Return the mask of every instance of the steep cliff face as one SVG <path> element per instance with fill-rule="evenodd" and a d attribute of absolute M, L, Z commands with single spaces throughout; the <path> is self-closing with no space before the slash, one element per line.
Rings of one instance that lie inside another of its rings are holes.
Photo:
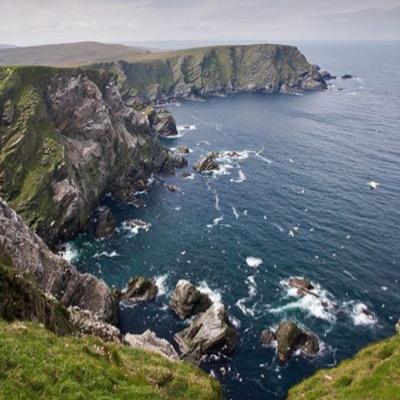
<path fill-rule="evenodd" d="M 97 314 L 106 321 L 114 321 L 117 306 L 115 297 L 108 287 L 105 282 L 89 274 L 81 274 L 71 265 L 61 257 L 51 252 L 42 239 L 29 229 L 18 215 L 0 197 L 0 262 L 6 263 L 19 272 L 27 275 L 44 292 L 53 296 L 65 306 L 77 306 Z"/>
<path fill-rule="evenodd" d="M 171 98 L 236 92 L 301 93 L 305 91 L 325 89 L 326 85 L 316 66 L 310 65 L 304 56 L 296 47 L 290 46 L 266 44 L 245 46 L 223 46 L 193 49 L 171 52 L 145 55 L 139 60 L 112 62 L 93 65 L 96 68 L 112 70 L 118 74 L 120 87 L 125 96 L 141 96 L 144 100 L 153 102 L 166 100 Z"/>
<path fill-rule="evenodd" d="M 167 164 L 170 168 L 169 153 L 159 143 L 144 112 L 138 112 L 123 103 L 112 73 L 73 70 L 64 70 L 40 67 L 0 68 L 0 179 L 0 194 L 47 243 L 68 239 L 86 226 L 93 209 L 104 192 L 116 189 L 128 180 L 145 179 L 153 172 L 162 170 Z"/>

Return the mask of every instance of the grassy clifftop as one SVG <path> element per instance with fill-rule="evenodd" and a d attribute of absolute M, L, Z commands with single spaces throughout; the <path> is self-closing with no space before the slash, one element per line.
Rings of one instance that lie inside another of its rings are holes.
<path fill-rule="evenodd" d="M 78 399 L 181 400 L 222 400 L 219 384 L 205 373 L 186 363 L 172 362 L 156 354 L 137 350 L 124 346 L 104 342 L 97 338 L 91 337 L 78 338 L 74 337 L 59 337 L 32 323 L 22 322 L 10 324 L 0 321 L 0 398 L 9 400 L 36 399 Z"/>
<path fill-rule="evenodd" d="M 127 57 L 118 62 L 100 63 L 94 64 L 92 68 L 108 69 L 117 73 L 120 78 L 119 82 L 123 93 L 130 96 L 140 95 L 150 101 L 163 100 L 174 97 L 182 97 L 190 95 L 225 93 L 236 91 L 253 91 L 282 92 L 289 93 L 322 88 L 326 86 L 320 78 L 318 71 L 314 70 L 303 55 L 296 47 L 290 46 L 270 44 L 260 44 L 243 46 L 220 46 L 199 48 L 159 53 L 144 54 L 139 57 Z M 315 85 L 309 85 L 307 81 Z"/>
<path fill-rule="evenodd" d="M 315 375 L 296 386 L 290 390 L 288 399 L 296 400 L 300 399 L 313 400 L 393 400 L 400 399 L 400 335 L 398 334 L 390 338 L 369 346 L 362 350 L 353 358 L 342 362 L 338 367 L 331 369 L 319 370 Z"/>

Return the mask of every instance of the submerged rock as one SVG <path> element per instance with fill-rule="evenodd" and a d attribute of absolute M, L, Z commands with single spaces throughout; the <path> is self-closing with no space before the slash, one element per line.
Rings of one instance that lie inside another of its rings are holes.
<path fill-rule="evenodd" d="M 147 329 L 143 334 L 139 335 L 129 334 L 124 335 L 124 342 L 130 346 L 134 348 L 140 349 L 148 351 L 155 352 L 169 359 L 174 360 L 179 360 L 179 356 L 174 347 L 167 340 L 157 337 L 155 333 Z"/>
<path fill-rule="evenodd" d="M 314 293 L 310 293 L 310 291 L 315 288 L 314 287 L 311 282 L 303 278 L 295 277 L 293 277 L 289 278 L 288 283 L 289 286 L 297 289 L 297 293 L 299 296 L 303 296 L 306 294 L 313 294 L 314 296 Z"/>
<path fill-rule="evenodd" d="M 165 184 L 165 186 L 169 191 L 174 192 L 178 191 L 178 187 L 176 185 L 170 184 Z"/>
<path fill-rule="evenodd" d="M 319 350 L 319 342 L 317 336 L 311 333 L 306 332 L 300 328 L 292 321 L 281 322 L 274 334 L 277 342 L 277 353 L 280 361 L 285 362 L 291 357 L 294 352 L 298 350 L 307 355 L 315 355 Z"/>
<path fill-rule="evenodd" d="M 336 79 L 336 76 L 332 75 L 327 71 L 325 70 L 321 70 L 320 73 L 321 77 L 326 81 L 328 80 L 332 80 Z"/>
<path fill-rule="evenodd" d="M 347 79 L 351 79 L 355 77 L 354 76 L 350 74 L 343 74 L 341 78 L 345 80 Z"/>
<path fill-rule="evenodd" d="M 113 233 L 116 227 L 116 222 L 114 217 L 109 207 L 102 207 L 99 211 L 99 215 L 96 222 L 95 227 L 95 236 L 98 238 L 109 238 Z"/>
<path fill-rule="evenodd" d="M 197 171 L 200 172 L 204 172 L 208 171 L 217 170 L 219 169 L 219 166 L 216 160 L 221 155 L 217 152 L 210 152 L 205 156 L 204 156 L 195 164 L 193 168 Z"/>
<path fill-rule="evenodd" d="M 189 147 L 185 145 L 182 145 L 178 147 L 177 146 L 176 151 L 179 153 L 184 154 L 188 154 L 190 151 Z"/>
<path fill-rule="evenodd" d="M 146 278 L 138 276 L 140 277 L 134 277 L 129 280 L 127 289 L 121 292 L 121 301 L 151 301 L 155 299 L 158 292 L 158 288 L 154 281 L 154 280 Z"/>
<path fill-rule="evenodd" d="M 234 350 L 236 346 L 238 338 L 235 329 L 230 322 L 224 305 L 220 303 L 214 303 L 210 308 L 195 317 L 188 327 L 174 336 L 175 341 L 177 342 L 184 357 L 195 361 L 199 361 L 202 355 L 209 354 L 231 354 Z"/>
<path fill-rule="evenodd" d="M 189 281 L 185 280 L 179 280 L 173 293 L 171 297 L 170 304 L 171 308 L 180 319 L 185 319 L 191 316 L 204 311 L 208 309 L 212 304 L 211 299 L 205 294 L 201 292 L 193 285 Z"/>

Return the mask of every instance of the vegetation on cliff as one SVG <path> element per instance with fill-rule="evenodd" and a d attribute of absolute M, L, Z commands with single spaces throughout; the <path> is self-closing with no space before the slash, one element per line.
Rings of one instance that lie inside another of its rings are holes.
<path fill-rule="evenodd" d="M 400 399 L 400 335 L 398 334 L 391 338 L 378 342 L 367 347 L 362 350 L 352 358 L 341 363 L 336 368 L 330 369 L 325 369 L 318 371 L 315 375 L 299 384 L 290 390 L 289 395 L 289 399 L 297 400 L 299 399 L 312 400 L 364 400 L 387 399 L 393 400 Z"/>
<path fill-rule="evenodd" d="M 145 178 L 162 167 L 169 156 L 152 133 L 145 113 L 137 112 L 123 103 L 113 77 L 109 72 L 84 71 L 77 69 L 57 69 L 45 67 L 11 67 L 0 69 L 0 194 L 42 238 L 49 242 L 72 237 L 87 224 L 94 207 L 105 190 L 111 190 L 111 184 L 118 185 L 129 176 L 133 179 Z"/>
<path fill-rule="evenodd" d="M 147 352 L 112 343 L 106 343 L 96 337 L 87 337 L 79 338 L 70 336 L 60 337 L 35 324 L 27 322 L 18 322 L 10 324 L 0 321 L 0 382 L 0 398 L 6 398 L 10 400 L 25 399 L 106 399 L 197 400 L 222 400 L 220 387 L 217 381 L 198 369 L 186 363 L 170 361 L 154 353 Z"/>
<path fill-rule="evenodd" d="M 138 96 L 148 101 L 160 101 L 176 97 L 183 97 L 193 95 L 204 95 L 242 91 L 255 91 L 293 93 L 322 89 L 326 86 L 317 69 L 308 63 L 305 57 L 296 47 L 270 44 L 242 46 L 222 46 L 199 48 L 159 53 L 143 54 L 139 57 L 128 57 L 118 62 L 100 63 L 95 64 L 90 68 L 105 69 L 110 70 L 118 74 L 120 87 L 123 94 L 129 97 Z"/>

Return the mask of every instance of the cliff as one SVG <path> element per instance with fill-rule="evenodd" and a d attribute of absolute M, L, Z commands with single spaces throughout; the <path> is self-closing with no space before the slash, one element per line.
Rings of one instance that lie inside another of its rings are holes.
<path fill-rule="evenodd" d="M 0 261 L 11 267 L 30 278 L 42 291 L 53 296 L 65 306 L 77 306 L 98 315 L 105 320 L 114 321 L 116 317 L 116 299 L 105 282 L 89 274 L 81 274 L 71 265 L 61 257 L 51 252 L 42 239 L 30 230 L 21 219 L 4 201 L 0 198 Z"/>
<path fill-rule="evenodd" d="M 0 194 L 23 219 L 32 228 L 48 243 L 69 239 L 86 227 L 93 210 L 104 193 L 126 186 L 127 181 L 148 178 L 151 173 L 173 168 L 173 162 L 168 151 L 160 145 L 145 113 L 136 111 L 123 103 L 113 75 L 107 72 L 82 71 L 75 69 L 57 69 L 42 67 L 0 68 Z"/>
<path fill-rule="evenodd" d="M 340 400 L 391 399 L 400 399 L 400 335 L 398 334 L 390 338 L 371 345 L 362 350 L 352 358 L 341 363 L 336 368 L 320 370 L 313 376 L 307 379 L 290 390 L 288 398 L 293 400 L 297 399 Z"/>
<path fill-rule="evenodd" d="M 199 48 L 161 53 L 144 54 L 139 57 L 126 58 L 117 62 L 99 63 L 93 64 L 90 68 L 110 70 L 117 73 L 119 85 L 124 96 L 129 97 L 140 96 L 144 101 L 155 102 L 161 102 L 172 98 L 238 92 L 297 93 L 314 90 L 320 90 L 327 87 L 319 72 L 318 67 L 310 65 L 303 54 L 295 47 L 291 46 L 267 44 L 243 46 L 223 46 Z"/>

